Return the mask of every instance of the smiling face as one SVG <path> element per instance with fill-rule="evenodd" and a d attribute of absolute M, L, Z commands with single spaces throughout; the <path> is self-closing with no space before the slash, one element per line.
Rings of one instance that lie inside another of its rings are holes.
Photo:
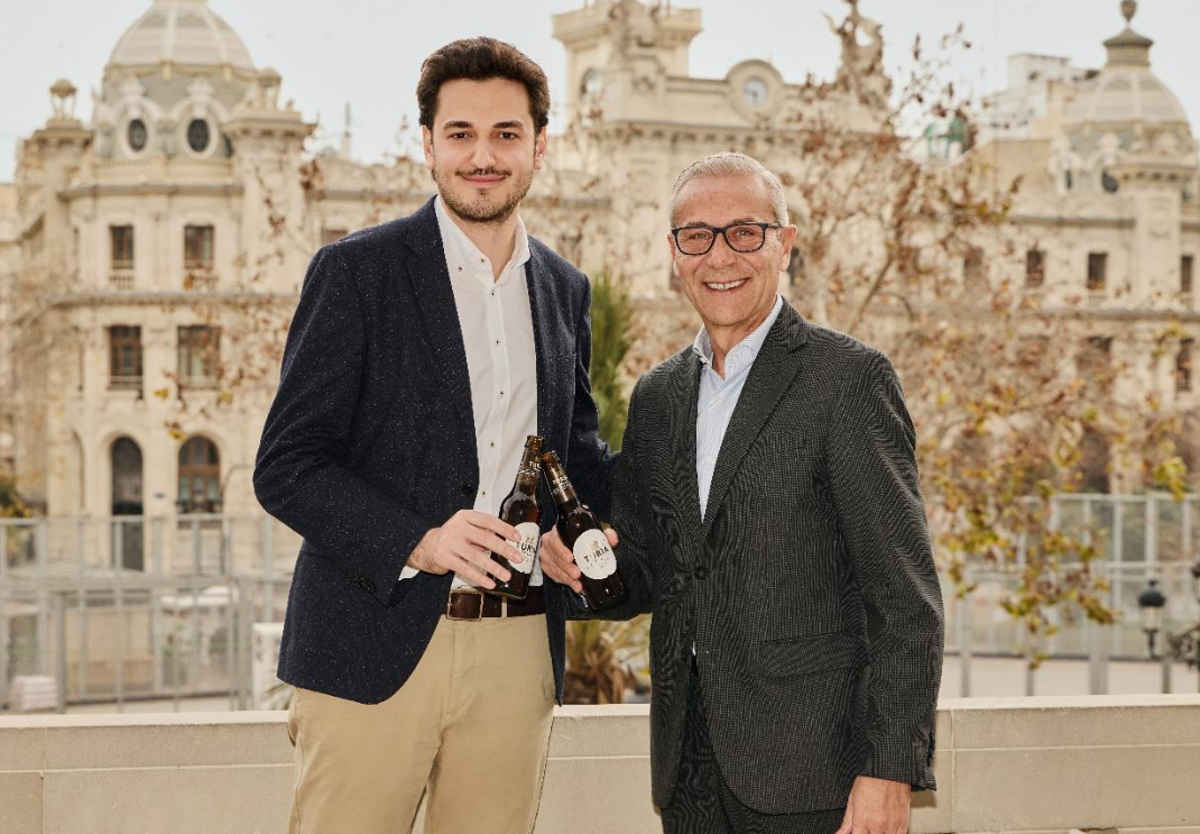
<path fill-rule="evenodd" d="M 755 252 L 744 253 L 733 251 L 719 234 L 708 254 L 694 256 L 679 252 L 672 235 L 668 234 L 674 272 L 701 318 L 715 348 L 724 353 L 756 329 L 773 307 L 778 289 L 779 273 L 786 268 L 797 230 L 795 226 L 768 229 L 763 247 Z M 686 182 L 675 199 L 672 226 L 702 225 L 720 227 L 741 222 L 777 222 L 767 184 L 757 175 L 699 176 Z"/>
<path fill-rule="evenodd" d="M 439 89 L 432 128 L 422 127 L 425 161 L 450 212 L 468 223 L 501 224 L 510 218 L 529 189 L 534 171 L 542 167 L 546 146 L 546 130 L 536 131 L 531 113 L 529 97 L 524 85 L 505 79 L 479 81 L 459 79 L 447 82 Z"/>

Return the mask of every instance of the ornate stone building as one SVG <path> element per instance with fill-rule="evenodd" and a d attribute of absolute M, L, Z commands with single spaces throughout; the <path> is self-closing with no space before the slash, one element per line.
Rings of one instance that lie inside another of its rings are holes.
<path fill-rule="evenodd" d="M 1010 220 L 1021 249 L 1016 260 L 984 257 L 996 274 L 990 277 L 1023 285 L 1044 312 L 1073 320 L 1078 336 L 1095 347 L 1093 361 L 1125 368 L 1115 382 L 1123 399 L 1177 410 L 1185 414 L 1182 450 L 1194 470 L 1200 463 L 1200 380 L 1196 380 L 1200 311 L 1195 285 L 1196 262 L 1200 252 L 1200 169 L 1195 138 L 1182 105 L 1153 72 L 1150 54 L 1153 41 L 1131 29 L 1137 3 L 1127 0 L 1120 4 L 1127 24 L 1123 31 L 1104 42 L 1108 60 L 1099 70 L 1080 70 L 1061 57 L 1021 55 L 1009 60 L 1010 88 L 989 99 L 978 144 L 970 155 L 983 174 L 1003 181 L 1019 175 L 1024 181 Z M 1138 482 L 1115 485 L 1137 489 Z M 1101 476 L 1093 486 L 1107 486 Z"/>
<path fill-rule="evenodd" d="M 409 210 L 429 194 L 428 174 L 412 161 L 363 165 L 333 150 L 312 150 L 312 126 L 280 94 L 280 75 L 253 63 L 249 49 L 204 0 L 154 0 L 112 51 L 93 112 L 86 121 L 75 115 L 75 88 L 63 81 L 52 88 L 53 116 L 22 143 L 15 184 L 0 189 L 0 470 L 9 459 L 25 496 L 51 515 L 249 511 L 255 507 L 249 478 L 283 332 L 308 258 L 325 241 Z M 880 69 L 880 27 L 852 8 L 846 23 L 829 25 L 844 46 L 840 75 L 816 105 L 766 61 L 746 59 L 718 80 L 692 77 L 687 64 L 691 40 L 701 31 L 700 11 L 624 0 L 596 0 L 553 19 L 554 33 L 568 51 L 564 130 L 552 143 L 552 169 L 538 179 L 525 215 L 532 232 L 589 270 L 620 274 L 652 306 L 679 308 L 664 240 L 664 211 L 674 177 L 682 165 L 715 150 L 740 147 L 774 165 L 796 153 L 794 112 L 803 107 L 822 108 L 848 130 L 871 134 L 890 88 Z M 988 130 L 968 156 L 1002 175 L 1024 172 L 1029 183 L 1013 220 L 1028 244 L 1028 271 L 1018 279 L 1037 283 L 1046 301 L 1081 292 L 1094 301 L 1089 320 L 1117 353 L 1122 331 L 1171 317 L 1192 333 L 1200 330 L 1191 283 L 1200 240 L 1196 146 L 1180 106 L 1149 70 L 1149 40 L 1128 31 L 1109 41 L 1110 63 L 1097 74 L 1058 72 L 1052 93 L 1032 93 L 1028 78 L 1004 95 L 1004 109 L 1021 114 L 1020 126 Z M 1163 388 L 1194 399 L 1196 391 L 1171 380 L 1186 363 L 1171 355 L 1153 369 Z M 800 252 L 783 286 L 800 274 Z"/>

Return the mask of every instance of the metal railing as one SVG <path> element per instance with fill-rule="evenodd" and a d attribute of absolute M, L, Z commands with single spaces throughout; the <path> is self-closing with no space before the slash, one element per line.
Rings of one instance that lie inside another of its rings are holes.
<path fill-rule="evenodd" d="M 228 693 L 231 703 L 244 708 L 250 688 L 250 631 L 254 622 L 281 622 L 300 538 L 270 516 L 196 515 L 165 517 L 122 516 L 0 520 L 0 706 L 7 702 L 10 683 L 16 675 L 50 675 L 57 680 L 60 703 L 115 702 L 119 710 L 129 698 L 184 698 Z"/>
<path fill-rule="evenodd" d="M 131 698 L 179 699 L 228 694 L 231 706 L 245 707 L 251 687 L 251 633 L 254 623 L 281 622 L 300 537 L 280 523 L 262 514 L 0 520 L 0 705 L 6 703 L 14 675 L 47 674 L 58 680 L 60 704 L 112 700 L 119 708 Z M 1146 644 L 1138 616 L 1137 596 L 1149 577 L 1157 578 L 1169 601 L 1164 618 L 1169 628 L 1200 620 L 1186 570 L 1197 554 L 1200 500 L 1153 494 L 1133 496 L 1068 495 L 1055 500 L 1050 524 L 1094 538 L 1106 558 L 1091 567 L 1110 582 L 1108 604 L 1120 614 L 1115 626 L 1096 626 L 1068 605 L 1050 612 L 1057 630 L 1039 649 L 1054 658 L 1086 658 L 1089 662 L 1089 691 L 1106 692 L 1109 660 L 1146 658 Z M 1027 649 L 1020 629 L 1000 605 L 1018 584 L 1021 554 L 1011 570 L 969 564 L 967 577 L 976 589 L 966 600 L 956 600 L 946 585 L 947 653 L 958 656 L 962 695 L 969 694 L 972 656 L 1013 657 Z"/>

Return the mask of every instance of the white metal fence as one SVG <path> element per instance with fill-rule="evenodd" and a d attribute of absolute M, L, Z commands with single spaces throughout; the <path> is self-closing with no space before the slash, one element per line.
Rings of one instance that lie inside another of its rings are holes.
<path fill-rule="evenodd" d="M 0 521 L 0 705 L 8 699 L 9 684 L 16 675 L 49 675 L 58 682 L 60 703 L 117 702 L 138 698 L 181 699 L 203 695 L 228 695 L 232 707 L 246 707 L 252 687 L 252 624 L 281 622 L 300 537 L 264 515 L 197 515 L 173 517 L 56 518 Z M 1089 691 L 1106 692 L 1109 659 L 1146 657 L 1146 642 L 1140 628 L 1136 599 L 1149 577 L 1157 578 L 1168 599 L 1164 620 L 1170 629 L 1200 620 L 1188 569 L 1200 549 L 1200 502 L 1195 495 L 1180 502 L 1165 494 L 1136 496 L 1068 495 L 1057 497 L 1050 524 L 1093 538 L 1106 556 L 1092 568 L 1111 582 L 1109 602 L 1121 615 L 1115 626 L 1089 624 L 1079 611 L 1066 606 L 1051 613 L 1058 631 L 1040 648 L 1052 656 L 1090 659 Z M 1021 631 L 1000 605 L 1017 583 L 1016 572 L 971 565 L 967 578 L 978 587 L 968 599 L 955 601 L 947 585 L 947 653 L 959 655 L 962 693 L 969 694 L 972 656 L 1013 656 L 1025 648 Z"/>

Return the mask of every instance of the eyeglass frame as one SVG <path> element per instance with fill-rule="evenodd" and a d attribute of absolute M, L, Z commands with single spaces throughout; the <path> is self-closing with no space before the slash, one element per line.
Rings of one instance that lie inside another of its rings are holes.
<path fill-rule="evenodd" d="M 764 247 L 767 237 L 767 231 L 771 229 L 783 229 L 782 224 L 757 221 L 744 221 L 730 224 L 724 227 L 714 227 L 701 224 L 670 228 L 670 231 L 675 243 L 676 248 L 681 255 L 697 257 L 705 255 L 712 251 L 718 236 L 724 238 L 726 245 L 731 251 L 741 254 L 747 254 L 759 251 Z M 725 233 L 730 229 L 744 226 L 755 226 L 760 228 L 762 232 L 762 239 L 758 246 L 753 249 L 745 250 L 734 247 Z M 683 250 L 678 237 L 679 232 L 689 229 L 705 229 L 713 233 L 709 246 L 702 252 L 690 253 Z"/>

